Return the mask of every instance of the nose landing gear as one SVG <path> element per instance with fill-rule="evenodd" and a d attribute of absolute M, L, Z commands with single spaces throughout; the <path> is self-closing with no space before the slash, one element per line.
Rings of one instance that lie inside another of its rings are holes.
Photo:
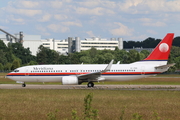
<path fill-rule="evenodd" d="M 26 87 L 26 84 L 24 83 L 23 82 L 22 87 Z"/>

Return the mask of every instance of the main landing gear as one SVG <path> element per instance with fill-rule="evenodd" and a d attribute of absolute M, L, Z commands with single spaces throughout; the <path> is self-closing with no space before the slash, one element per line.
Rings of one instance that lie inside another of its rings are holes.
<path fill-rule="evenodd" d="M 24 83 L 23 82 L 22 87 L 26 87 L 26 84 Z"/>
<path fill-rule="evenodd" d="M 94 83 L 92 82 L 88 82 L 87 87 L 94 87 Z"/>

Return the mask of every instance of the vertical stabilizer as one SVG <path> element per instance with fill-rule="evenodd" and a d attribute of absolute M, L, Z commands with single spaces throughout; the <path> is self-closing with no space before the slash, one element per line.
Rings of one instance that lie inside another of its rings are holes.
<path fill-rule="evenodd" d="M 169 56 L 172 44 L 173 39 L 174 37 L 174 33 L 168 33 L 164 38 L 156 47 L 147 58 L 144 59 L 144 61 L 157 61 L 155 60 L 160 61 L 167 61 Z"/>

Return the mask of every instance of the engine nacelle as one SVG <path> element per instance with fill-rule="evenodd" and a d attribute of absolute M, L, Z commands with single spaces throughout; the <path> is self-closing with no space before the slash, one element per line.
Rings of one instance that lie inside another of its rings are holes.
<path fill-rule="evenodd" d="M 62 77 L 62 84 L 65 85 L 77 85 L 78 83 L 78 78 L 75 76 L 64 76 L 66 77 Z"/>

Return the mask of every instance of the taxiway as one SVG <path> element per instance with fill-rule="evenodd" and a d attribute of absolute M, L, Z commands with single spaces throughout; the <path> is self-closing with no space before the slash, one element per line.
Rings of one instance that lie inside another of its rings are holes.
<path fill-rule="evenodd" d="M 175 90 L 180 91 L 180 85 L 96 85 L 92 88 L 88 88 L 87 85 L 37 85 L 27 84 L 27 86 L 26 87 L 22 87 L 21 84 L 0 84 L 0 89 L 94 89 L 94 90 L 98 89 L 107 90 L 105 89 L 110 90 Z"/>

